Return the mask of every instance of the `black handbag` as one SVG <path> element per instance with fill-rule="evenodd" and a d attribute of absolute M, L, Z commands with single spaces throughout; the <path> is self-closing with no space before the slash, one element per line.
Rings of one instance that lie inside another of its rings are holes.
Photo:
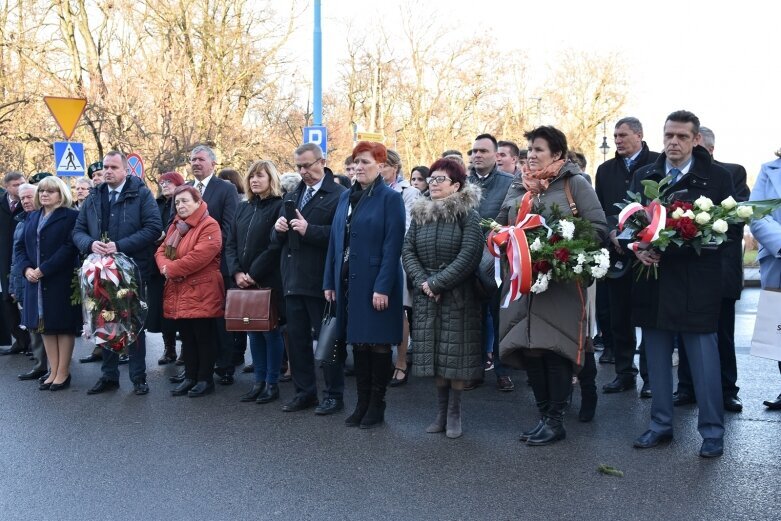
<path fill-rule="evenodd" d="M 343 337 L 338 327 L 338 322 L 335 315 L 332 311 L 333 304 L 330 300 L 325 307 L 314 357 L 316 362 L 327 364 L 334 364 L 339 363 L 345 349 Z"/>

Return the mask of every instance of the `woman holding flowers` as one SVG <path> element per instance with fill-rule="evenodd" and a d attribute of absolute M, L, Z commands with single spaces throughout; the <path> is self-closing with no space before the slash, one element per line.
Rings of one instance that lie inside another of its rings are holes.
<path fill-rule="evenodd" d="M 578 278 L 567 281 L 555 280 L 551 262 L 539 261 L 532 267 L 533 284 L 530 290 L 501 310 L 500 319 L 500 353 L 503 361 L 512 366 L 526 369 L 541 418 L 537 425 L 520 436 L 530 446 L 546 445 L 564 438 L 563 416 L 571 390 L 572 376 L 583 368 L 586 344 L 588 336 L 586 282 Z M 556 241 L 576 239 L 574 221 L 566 219 L 577 214 L 588 240 L 601 244 L 607 237 L 606 219 L 595 192 L 573 163 L 567 161 L 567 139 L 561 131 L 551 126 L 542 126 L 524 134 L 528 141 L 528 157 L 523 169 L 523 186 L 518 197 L 505 201 L 497 219 L 500 225 L 517 224 L 519 209 L 523 212 L 529 203 L 533 204 L 531 213 L 538 213 L 547 220 L 558 220 L 560 224 L 540 241 L 539 236 L 528 246 L 534 251 L 553 245 L 555 260 L 568 263 L 570 256 L 580 256 L 575 252 L 555 247 Z M 506 295 L 511 284 L 505 279 L 503 300 L 509 300 Z M 575 273 L 581 274 L 585 263 L 578 261 Z M 601 268 L 595 265 L 594 274 Z"/>
<path fill-rule="evenodd" d="M 24 301 L 22 324 L 30 330 L 41 333 L 50 368 L 50 376 L 39 386 L 41 390 L 57 391 L 68 387 L 71 381 L 70 364 L 76 336 L 81 329 L 81 317 L 80 306 L 70 304 L 72 275 L 79 261 L 78 252 L 72 240 L 72 233 L 79 212 L 71 209 L 72 197 L 70 190 L 60 178 L 51 176 L 43 179 L 38 185 L 34 206 L 40 209 L 31 213 L 25 221 L 22 240 L 16 243 L 15 250 L 19 260 L 19 271 L 25 276 Z"/>
<path fill-rule="evenodd" d="M 209 216 L 206 203 L 197 189 L 188 184 L 177 187 L 174 194 L 175 219 L 167 230 L 165 239 L 156 252 L 155 257 L 160 272 L 166 279 L 163 301 L 164 318 L 175 320 L 182 339 L 182 354 L 185 364 L 185 380 L 171 392 L 175 396 L 187 395 L 191 397 L 198 397 L 213 392 L 214 386 L 212 374 L 217 353 L 217 318 L 224 314 L 224 285 L 220 270 L 220 256 L 222 240 L 219 224 Z"/>

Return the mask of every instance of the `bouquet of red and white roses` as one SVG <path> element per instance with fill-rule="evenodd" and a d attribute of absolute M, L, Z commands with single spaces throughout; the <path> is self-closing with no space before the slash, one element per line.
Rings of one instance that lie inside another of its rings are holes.
<path fill-rule="evenodd" d="M 97 345 L 116 351 L 120 351 L 135 340 L 143 327 L 147 312 L 147 304 L 140 298 L 136 276 L 137 271 L 134 261 L 120 252 L 106 255 L 90 254 L 78 271 L 79 294 L 74 296 L 74 300 L 81 300 L 84 322 L 84 334 L 87 338 L 92 337 Z"/>
<path fill-rule="evenodd" d="M 491 230 L 487 239 L 489 251 L 497 258 L 496 265 L 497 285 L 501 282 L 499 260 L 500 256 L 506 256 L 509 267 L 509 291 L 504 305 L 519 298 L 522 294 L 541 293 L 547 290 L 550 282 L 576 282 L 588 285 L 595 279 L 601 279 L 606 275 L 610 264 L 609 252 L 597 240 L 590 221 L 572 216 L 563 217 L 557 205 L 551 206 L 547 219 L 540 215 L 545 208 L 541 205 L 533 206 L 531 196 L 528 192 L 521 201 L 515 226 L 502 226 L 492 220 L 481 220 L 482 226 Z"/>
<path fill-rule="evenodd" d="M 704 249 L 717 247 L 727 240 L 727 232 L 730 225 L 745 223 L 762 217 L 781 205 L 781 199 L 745 202 L 739 203 L 731 196 L 717 204 L 707 197 L 702 196 L 691 202 L 676 199 L 665 191 L 671 184 L 672 177 L 668 176 L 660 182 L 649 180 L 642 181 L 645 197 L 651 201 L 646 205 L 641 204 L 642 199 L 640 194 L 628 192 L 629 198 L 625 203 L 617 205 L 622 209 L 619 215 L 619 228 L 621 232 L 617 239 L 629 250 L 635 251 L 653 248 L 662 252 L 672 244 L 680 247 L 692 247 L 698 254 Z"/>

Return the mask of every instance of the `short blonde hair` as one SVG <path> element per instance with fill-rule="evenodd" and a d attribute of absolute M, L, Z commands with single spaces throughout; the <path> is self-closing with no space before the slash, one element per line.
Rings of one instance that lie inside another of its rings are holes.
<path fill-rule="evenodd" d="M 34 203 L 36 208 L 41 208 L 40 197 L 40 193 L 42 189 L 56 189 L 60 194 L 60 201 L 57 205 L 56 208 L 63 207 L 70 208 L 73 202 L 73 198 L 70 190 L 60 178 L 53 176 L 49 176 L 42 179 L 38 184 Z"/>
<path fill-rule="evenodd" d="M 249 168 L 244 180 L 245 186 L 245 193 L 249 202 L 253 201 L 258 196 L 251 191 L 250 182 L 253 175 L 264 172 L 269 176 L 269 190 L 265 196 L 270 197 L 281 197 L 282 193 L 280 175 L 276 167 L 272 161 L 266 160 L 260 160 L 253 163 Z"/>

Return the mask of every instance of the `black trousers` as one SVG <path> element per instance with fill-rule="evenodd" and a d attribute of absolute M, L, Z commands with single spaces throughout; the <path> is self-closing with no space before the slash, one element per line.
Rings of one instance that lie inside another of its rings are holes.
<path fill-rule="evenodd" d="M 596 301 L 595 303 L 597 324 L 606 350 L 607 349 L 612 350 L 614 346 L 611 325 L 611 314 L 608 282 L 605 280 L 600 280 L 596 282 Z"/>
<path fill-rule="evenodd" d="M 28 332 L 20 327 L 21 319 L 19 310 L 17 304 L 4 294 L 0 297 L 2 300 L 2 311 L 10 333 L 13 337 L 13 345 L 24 349 L 25 351 L 29 349 L 30 341 L 30 337 Z"/>
<path fill-rule="evenodd" d="M 616 279 L 607 279 L 609 297 L 610 319 L 610 327 L 615 357 L 615 365 L 616 375 L 621 378 L 633 378 L 638 374 L 638 370 L 634 363 L 634 357 L 636 349 L 636 341 L 635 328 L 632 324 L 631 318 L 632 298 L 631 294 L 633 273 L 630 269 L 624 276 Z M 648 382 L 647 370 L 645 360 L 644 345 L 640 345 L 640 373 L 644 381 Z"/>
<path fill-rule="evenodd" d="M 224 317 L 220 317 L 216 319 L 217 339 L 216 343 L 218 347 L 215 361 L 216 365 L 216 372 L 221 375 L 233 375 L 235 372 L 234 354 L 235 348 L 235 334 L 226 330 Z M 235 287 L 232 277 L 223 275 L 224 286 L 226 289 Z"/>
<path fill-rule="evenodd" d="M 185 378 L 194 380 L 212 382 L 213 378 L 212 374 L 217 354 L 217 318 L 195 318 L 193 319 L 180 319 L 175 321 L 182 340 L 182 355 L 185 365 Z"/>
<path fill-rule="evenodd" d="M 735 318 L 735 309 L 736 299 L 722 299 L 717 332 L 718 338 L 718 349 L 721 368 L 721 379 L 722 393 L 724 397 L 737 395 L 740 388 L 736 385 L 737 377 L 737 370 L 734 338 Z M 679 344 L 678 391 L 694 396 L 693 382 L 686 352 L 686 346 Z"/>
<path fill-rule="evenodd" d="M 320 327 L 326 302 L 324 298 L 307 296 L 294 295 L 285 297 L 285 303 L 287 318 L 287 327 L 289 344 L 288 349 L 289 364 L 297 396 L 317 396 L 316 374 L 313 347 L 313 333 L 315 339 L 319 335 Z M 342 399 L 344 388 L 344 364 L 342 358 L 342 363 L 324 364 L 323 369 L 326 388 L 325 393 L 326 398 Z"/>

